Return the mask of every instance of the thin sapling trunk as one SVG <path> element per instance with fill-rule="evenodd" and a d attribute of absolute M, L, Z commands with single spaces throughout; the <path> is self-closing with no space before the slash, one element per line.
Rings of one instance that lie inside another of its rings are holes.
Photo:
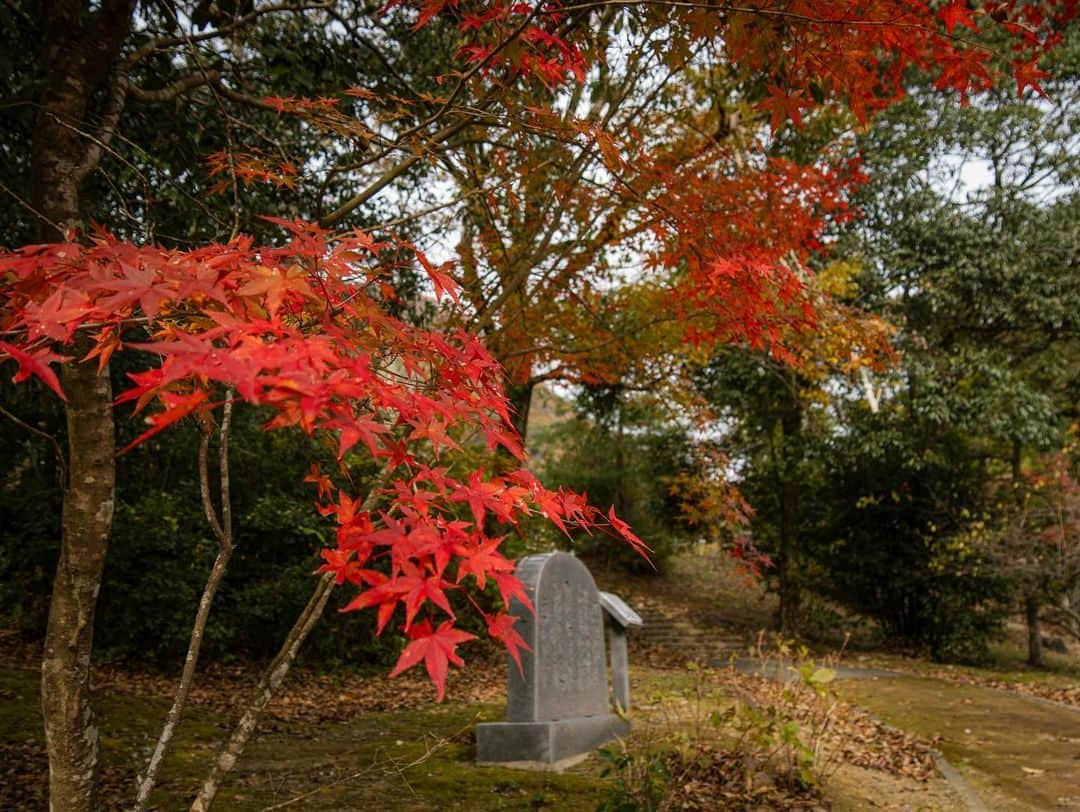
<path fill-rule="evenodd" d="M 219 480 L 221 508 L 220 519 L 211 499 L 208 460 L 211 429 L 208 424 L 204 428 L 199 451 L 200 490 L 204 512 L 218 542 L 218 551 L 199 603 L 178 688 L 155 748 L 147 764 L 146 771 L 139 781 L 134 811 L 139 812 L 145 810 L 162 764 L 169 751 L 186 705 L 194 679 L 206 627 L 215 595 L 223 579 L 234 549 L 232 525 L 229 461 L 228 456 L 233 400 L 230 392 L 225 401 L 219 433 Z"/>

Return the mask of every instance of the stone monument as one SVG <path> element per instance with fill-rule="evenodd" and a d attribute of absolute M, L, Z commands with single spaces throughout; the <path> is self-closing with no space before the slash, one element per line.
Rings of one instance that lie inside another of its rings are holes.
<path fill-rule="evenodd" d="M 509 659 L 506 721 L 477 725 L 477 761 L 556 770 L 588 754 L 594 747 L 629 732 L 629 722 L 612 712 L 608 686 L 602 599 L 587 568 L 574 555 L 556 552 L 526 557 L 520 561 L 516 573 L 527 589 L 535 608 L 535 614 L 515 598 L 508 609 L 518 620 L 515 627 L 532 651 L 521 651 L 522 671 Z M 615 699 L 625 709 L 629 704 L 627 681 Z M 625 676 L 625 636 L 621 672 Z M 640 620 L 624 603 L 615 598 L 635 619 Z"/>
<path fill-rule="evenodd" d="M 609 655 L 612 678 L 612 701 L 616 708 L 624 712 L 630 709 L 627 629 L 631 626 L 643 626 L 642 620 L 639 615 L 618 596 L 608 592 L 599 592 L 601 605 L 607 615 L 608 625 Z"/>

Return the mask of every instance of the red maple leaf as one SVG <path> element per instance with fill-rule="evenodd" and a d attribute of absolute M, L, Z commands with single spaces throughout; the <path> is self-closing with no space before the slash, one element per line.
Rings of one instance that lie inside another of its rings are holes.
<path fill-rule="evenodd" d="M 801 109 L 813 107 L 813 102 L 803 97 L 801 90 L 789 90 L 769 83 L 766 88 L 769 94 L 768 98 L 758 103 L 758 107 L 770 113 L 770 126 L 774 132 L 782 127 L 786 119 L 790 118 L 796 126 L 801 128 L 802 124 Z"/>
<path fill-rule="evenodd" d="M 498 550 L 503 539 L 499 537 L 482 543 L 454 545 L 453 552 L 461 558 L 458 564 L 457 583 L 461 582 L 467 575 L 471 574 L 475 576 L 478 588 L 484 589 L 486 585 L 486 576 L 499 572 L 511 573 L 515 570 L 514 563 L 505 558 Z"/>
<path fill-rule="evenodd" d="M 449 662 L 459 667 L 465 663 L 456 653 L 457 645 L 475 638 L 475 635 L 455 629 L 451 620 L 444 621 L 437 630 L 433 630 L 430 621 L 426 620 L 410 629 L 408 636 L 413 640 L 405 647 L 389 677 L 394 677 L 411 668 L 423 660 L 429 675 L 437 690 L 438 701 L 442 702 L 445 692 L 445 683 Z"/>
<path fill-rule="evenodd" d="M 521 581 L 511 573 L 495 572 L 491 574 L 496 583 L 505 606 L 509 607 L 511 599 L 516 598 L 531 611 L 536 611 Z"/>
<path fill-rule="evenodd" d="M 631 544 L 634 549 L 648 560 L 647 552 L 651 552 L 651 548 L 631 530 L 630 526 L 624 521 L 617 517 L 614 510 L 614 506 L 610 506 L 608 514 L 608 518 L 614 531 L 624 540 Z"/>
<path fill-rule="evenodd" d="M 515 661 L 519 669 L 519 673 L 524 677 L 523 668 L 520 656 L 520 650 L 531 651 L 531 649 L 513 626 L 520 618 L 503 612 L 493 615 L 485 615 L 488 631 L 491 637 L 501 641 L 506 647 L 509 654 Z"/>
<path fill-rule="evenodd" d="M 333 483 L 329 476 L 322 473 L 318 463 L 311 463 L 308 475 L 304 478 L 303 482 L 315 484 L 317 488 L 318 497 L 320 500 L 330 495 L 333 489 Z"/>
<path fill-rule="evenodd" d="M 1046 99 L 1047 95 L 1038 80 L 1050 77 L 1048 72 L 1038 69 L 1037 60 L 1033 60 L 1029 62 L 1014 62 L 1013 67 L 1017 85 L 1017 94 L 1022 96 L 1026 87 L 1031 87 L 1041 96 Z"/>
<path fill-rule="evenodd" d="M 0 352 L 5 352 L 18 363 L 19 369 L 13 378 L 13 382 L 19 383 L 33 375 L 39 378 L 55 392 L 61 399 L 66 401 L 66 397 L 62 391 L 57 375 L 48 365 L 51 362 L 58 361 L 62 362 L 70 359 L 52 353 L 47 347 L 31 352 L 27 352 L 20 348 L 5 342 L 0 342 Z"/>
<path fill-rule="evenodd" d="M 972 11 L 967 4 L 967 0 L 954 0 L 939 11 L 937 16 L 943 21 L 948 33 L 951 34 L 959 24 L 975 31 L 979 30 L 977 24 L 972 15 Z"/>
<path fill-rule="evenodd" d="M 205 390 L 199 389 L 192 393 L 185 395 L 178 395 L 166 392 L 161 394 L 161 399 L 166 406 L 165 410 L 149 417 L 147 421 L 153 427 L 137 437 L 116 454 L 121 456 L 151 437 L 159 433 L 204 406 L 208 398 L 208 394 Z"/>

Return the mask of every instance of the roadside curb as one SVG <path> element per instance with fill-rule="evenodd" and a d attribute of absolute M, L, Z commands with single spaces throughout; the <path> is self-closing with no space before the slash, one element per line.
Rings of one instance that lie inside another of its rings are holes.
<path fill-rule="evenodd" d="M 990 812 L 980 797 L 965 780 L 957 768 L 949 762 L 939 750 L 931 749 L 936 766 L 943 777 L 964 802 L 969 812 Z"/>
<path fill-rule="evenodd" d="M 968 784 L 959 771 L 944 755 L 941 751 L 936 748 L 930 747 L 930 752 L 940 774 L 961 799 L 964 803 L 968 812 L 991 812 L 976 791 Z M 900 735 L 906 736 L 911 734 L 879 718 L 865 709 L 860 709 L 884 729 Z"/>
<path fill-rule="evenodd" d="M 967 812 L 991 812 L 980 796 L 967 782 L 957 768 L 936 748 L 930 747 L 929 751 L 941 776 L 964 804 Z M 907 736 L 911 734 L 881 719 L 856 703 L 857 707 L 876 723 L 886 730 L 902 736 Z M 865 677 L 871 679 L 907 676 L 904 672 L 888 671 L 873 669 L 852 669 L 848 670 L 861 670 L 867 672 Z M 770 679 L 777 679 L 779 668 L 770 673 L 767 669 L 757 674 Z M 1043 701 L 1052 705 L 1060 705 L 1065 704 L 1043 699 Z M 1016 694 L 1006 689 L 998 689 L 1005 693 Z M 1028 698 L 1041 699 L 1043 698 L 1029 696 Z M 1074 706 L 1066 706 L 1076 710 Z"/>

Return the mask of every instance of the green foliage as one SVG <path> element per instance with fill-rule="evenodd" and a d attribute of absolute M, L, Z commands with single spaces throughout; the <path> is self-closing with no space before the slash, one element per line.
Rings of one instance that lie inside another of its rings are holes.
<path fill-rule="evenodd" d="M 661 808 L 667 794 L 670 778 L 665 759 L 660 753 L 653 753 L 644 759 L 628 748 L 624 742 L 597 750 L 597 754 L 605 764 L 600 777 L 614 777 L 614 784 L 608 795 L 597 808 L 597 812 L 652 812 Z"/>
<path fill-rule="evenodd" d="M 542 480 L 547 484 L 586 493 L 593 504 L 603 507 L 614 505 L 617 514 L 631 525 L 635 533 L 652 548 L 651 565 L 626 544 L 602 534 L 576 533 L 572 542 L 549 531 L 554 540 L 586 558 L 635 573 L 647 574 L 660 571 L 679 545 L 691 541 L 696 535 L 683 520 L 678 497 L 670 491 L 677 475 L 693 467 L 688 438 L 680 427 L 662 422 L 657 411 L 610 388 L 586 390 L 578 403 L 578 416 L 538 432 L 542 458 Z"/>
<path fill-rule="evenodd" d="M 118 460 L 117 502 L 95 632 L 95 654 L 106 659 L 137 659 L 170 666 L 182 659 L 199 600 L 218 547 L 202 511 L 196 464 L 199 435 L 195 425 L 182 425 Z M 296 434 L 261 430 L 267 416 L 255 408 L 236 409 L 230 456 L 236 551 L 206 627 L 203 652 L 208 659 L 272 656 L 310 596 L 320 548 L 328 544 L 332 527 L 313 510 L 314 490 L 302 482 L 308 460 L 315 459 L 332 466 L 330 451 Z M 14 427 L 0 434 L 0 452 L 7 465 L 0 485 L 0 613 L 28 640 L 40 639 L 44 631 L 60 536 L 60 504 L 55 455 L 46 440 Z M 372 613 L 339 614 L 329 610 L 305 646 L 304 659 L 323 665 L 389 663 L 396 654 L 400 642 L 391 635 L 375 639 Z M 63 447 L 65 439 L 56 403 L 34 386 L 3 383 L 3 405 L 13 414 L 35 414 L 40 429 L 56 434 Z M 143 428 L 121 414 L 117 424 L 121 446 Z M 331 610 L 350 599 L 343 589 L 332 597 Z"/>
<path fill-rule="evenodd" d="M 0 475 L 0 612 L 15 629 L 24 631 L 44 629 L 60 541 L 60 473 L 52 443 L 12 422 L 6 417 L 0 417 L 0 458 L 3 462 Z M 7 375 L 0 379 L 0 404 L 11 415 L 27 421 L 36 429 L 54 435 L 62 431 L 63 419 L 55 398 L 42 387 L 11 384 Z"/>
<path fill-rule="evenodd" d="M 806 648 L 793 649 L 788 641 L 779 640 L 774 651 L 765 651 L 759 640 L 757 651 L 763 674 L 775 667 L 779 673 L 775 679 L 762 682 L 752 697 L 739 697 L 733 705 L 723 713 L 713 712 L 711 717 L 714 725 L 726 724 L 738 735 L 736 748 L 744 757 L 749 771 L 764 765 L 770 767 L 781 781 L 802 789 L 819 787 L 833 763 L 823 753 L 824 740 L 831 726 L 836 702 L 831 687 L 837 672 L 812 660 Z"/>
<path fill-rule="evenodd" d="M 893 414 L 873 415 L 867 410 L 853 410 L 848 427 L 850 433 L 832 444 L 825 459 L 825 475 L 808 497 L 819 507 L 804 530 L 806 554 L 816 565 L 818 591 L 849 608 L 876 620 L 890 639 L 923 649 L 942 660 L 978 660 L 985 657 L 988 640 L 1001 628 L 1004 574 L 992 567 L 980 539 L 988 473 L 979 462 L 972 460 L 964 439 L 956 432 L 929 437 Z"/>
<path fill-rule="evenodd" d="M 1080 32 L 1072 28 L 1066 46 L 1055 53 L 1049 101 L 995 89 L 961 108 L 915 82 L 907 100 L 884 113 L 857 141 L 870 182 L 860 189 L 856 203 L 864 216 L 838 235 L 829 258 L 861 270 L 850 278 L 842 298 L 894 325 L 898 364 L 890 372 L 850 378 L 835 374 L 823 385 L 760 354 L 731 349 L 698 373 L 698 388 L 715 407 L 729 449 L 743 472 L 740 486 L 755 511 L 753 542 L 776 559 L 782 611 L 788 596 L 804 617 L 799 595 L 809 589 L 877 622 L 891 640 L 929 651 L 939 659 L 979 660 L 1012 604 L 1008 586 L 1019 570 L 991 554 L 986 542 L 999 514 L 994 481 L 1038 454 L 1060 448 L 1080 402 L 1080 265 L 1080 200 L 1074 188 L 1078 173 Z"/>

